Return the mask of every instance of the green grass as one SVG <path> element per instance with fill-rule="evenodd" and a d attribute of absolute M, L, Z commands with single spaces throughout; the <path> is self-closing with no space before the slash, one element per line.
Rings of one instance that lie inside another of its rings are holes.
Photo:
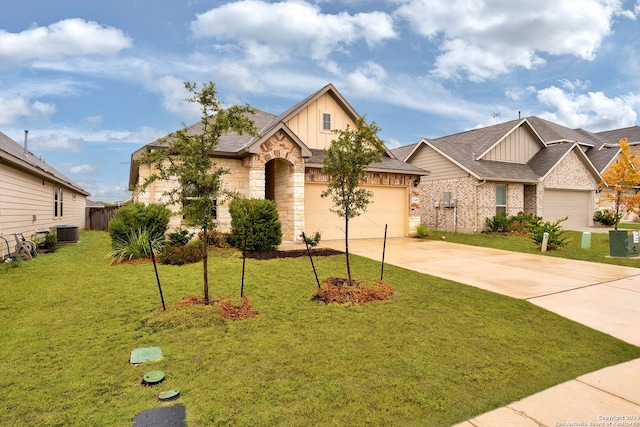
<path fill-rule="evenodd" d="M 568 230 L 563 233 L 563 237 L 569 237 L 569 243 L 564 247 L 551 251 L 541 252 L 539 247 L 527 236 L 478 233 L 473 234 L 467 233 L 457 233 L 429 230 L 425 238 L 430 239 L 441 239 L 443 235 L 446 240 L 450 242 L 512 251 L 579 260 L 617 265 L 635 267 L 640 267 L 640 257 L 610 257 L 609 240 L 608 233 L 591 232 L 590 247 L 586 249 L 581 249 L 582 237 L 582 232 Z M 638 229 L 635 224 L 624 223 L 618 229 Z"/>
<path fill-rule="evenodd" d="M 321 425 L 450 425 L 599 368 L 640 357 L 640 349 L 560 317 L 526 302 L 391 266 L 385 267 L 385 280 L 398 290 L 391 301 L 351 307 L 310 303 L 316 284 L 308 259 L 247 260 L 245 293 L 261 315 L 251 320 L 222 321 L 214 307 L 196 306 L 177 308 L 175 303 L 185 296 L 202 294 L 201 265 L 158 267 L 168 311 L 162 312 L 152 264 L 110 266 L 104 255 L 111 249 L 107 233 L 82 231 L 80 242 L 16 267 L 0 266 L 0 388 L 5 391 L 0 402 L 0 425 L 72 426 L 77 425 L 130 426 L 137 413 L 162 405 L 153 399 L 159 391 L 179 388 L 190 426 Z M 210 263 L 212 299 L 239 295 L 242 263 L 237 251 L 214 249 Z M 134 347 L 161 346 L 165 355 L 163 360 L 135 367 L 127 363 Z M 321 279 L 344 272 L 344 256 L 314 258 Z M 374 281 L 380 270 L 375 261 L 352 257 L 354 278 Z M 145 371 L 161 369 L 167 375 L 163 384 L 147 388 L 140 384 Z"/>

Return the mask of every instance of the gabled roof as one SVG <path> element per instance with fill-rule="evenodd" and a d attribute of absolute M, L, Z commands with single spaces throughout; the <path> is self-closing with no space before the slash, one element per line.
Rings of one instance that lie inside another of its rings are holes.
<path fill-rule="evenodd" d="M 601 174 L 613 163 L 620 151 L 619 141 L 624 138 L 628 139 L 630 146 L 636 145 L 640 145 L 640 126 L 633 126 L 601 132 L 595 134 L 605 142 L 599 146 L 597 150 L 591 150 L 588 154 L 592 162 L 597 167 Z"/>
<path fill-rule="evenodd" d="M 257 109 L 252 116 L 254 123 L 258 129 L 258 136 L 256 137 L 247 134 L 241 135 L 234 133 L 222 135 L 213 153 L 218 156 L 239 158 L 251 153 L 260 153 L 260 145 L 280 130 L 286 133 L 301 148 L 303 157 L 308 158 L 315 156 L 303 141 L 285 124 L 292 118 L 325 94 L 331 96 L 351 120 L 355 121 L 360 117 L 355 110 L 338 91 L 332 84 L 328 84 L 322 88 L 277 116 Z M 130 169 L 129 185 L 135 185 L 137 178 L 139 165 L 137 160 L 141 154 L 149 149 L 158 148 L 165 148 L 169 145 L 171 135 L 157 140 L 142 147 L 133 153 Z M 400 163 L 396 158 L 392 151 L 385 146 L 386 154 L 384 158 L 385 167 L 391 164 L 390 160 L 396 161 L 398 170 L 402 170 Z M 202 124 L 200 121 L 187 127 L 187 133 L 191 135 L 196 134 L 202 131 Z M 407 173 L 416 173 L 418 168 L 406 164 Z M 426 170 L 418 169 L 424 174 Z"/>
<path fill-rule="evenodd" d="M 89 196 L 90 194 L 70 179 L 50 165 L 29 151 L 25 151 L 25 148 L 14 141 L 2 132 L 0 132 L 0 163 L 8 163 L 15 167 L 26 171 L 31 174 L 43 179 L 49 180 L 74 190 L 82 195 Z"/>
<path fill-rule="evenodd" d="M 412 145 L 408 145 L 391 149 L 392 152 L 397 159 L 404 161 L 406 161 L 408 156 L 414 151 L 415 147 L 419 144 L 410 144 Z"/>
<path fill-rule="evenodd" d="M 536 136 L 541 146 L 545 148 L 546 144 L 527 119 L 521 119 L 507 122 L 502 124 L 479 129 L 477 131 L 474 135 L 475 138 L 485 142 L 478 147 L 482 150 L 475 158 L 477 160 L 481 160 L 490 151 L 501 143 L 510 134 L 518 128 L 522 126 L 527 126 Z"/>
<path fill-rule="evenodd" d="M 592 158 L 600 163 L 612 157 L 610 152 L 598 152 L 599 148 L 605 144 L 604 140 L 596 135 L 580 129 L 570 129 L 537 117 L 529 117 L 434 139 L 423 139 L 418 143 L 393 150 L 402 159 L 409 161 L 424 146 L 428 146 L 477 179 L 532 183 L 536 182 L 548 175 L 553 168 L 573 150 L 594 177 L 599 181 L 601 170 L 593 163 Z M 499 144 L 510 134 L 521 126 L 525 126 L 530 129 L 540 143 L 541 149 L 525 164 L 483 159 L 483 156 Z M 586 147 L 586 152 L 580 147 Z M 591 151 L 595 152 L 590 156 Z"/>
<path fill-rule="evenodd" d="M 628 139 L 630 145 L 640 144 L 640 126 L 632 126 L 614 130 L 599 132 L 595 134 L 604 140 L 605 140 L 607 144 L 615 145 L 617 146 L 620 140 L 624 138 Z"/>

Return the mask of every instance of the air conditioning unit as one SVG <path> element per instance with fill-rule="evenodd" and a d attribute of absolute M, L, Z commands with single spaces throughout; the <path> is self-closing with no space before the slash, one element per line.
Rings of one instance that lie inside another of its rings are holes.
<path fill-rule="evenodd" d="M 79 227 L 71 225 L 61 225 L 55 227 L 57 235 L 57 243 L 61 244 L 70 243 L 77 243 L 79 240 Z"/>

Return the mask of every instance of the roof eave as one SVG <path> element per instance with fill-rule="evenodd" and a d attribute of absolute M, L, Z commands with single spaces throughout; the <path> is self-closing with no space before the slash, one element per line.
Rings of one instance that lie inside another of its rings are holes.
<path fill-rule="evenodd" d="M 56 183 L 73 190 L 85 196 L 89 196 L 92 194 L 70 182 L 59 178 L 52 174 L 10 154 L 5 152 L 0 152 L 0 162 L 5 162 L 15 168 L 29 172 L 39 177 Z"/>

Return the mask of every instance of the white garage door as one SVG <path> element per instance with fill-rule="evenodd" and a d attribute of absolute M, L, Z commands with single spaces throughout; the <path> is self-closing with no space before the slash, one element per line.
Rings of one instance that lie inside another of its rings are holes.
<path fill-rule="evenodd" d="M 384 228 L 387 223 L 387 237 L 400 237 L 408 235 L 407 229 L 408 225 L 408 198 L 407 187 L 387 187 L 365 186 L 364 188 L 374 192 L 374 196 L 365 213 L 349 221 L 349 238 L 384 238 Z M 337 239 L 344 239 L 344 218 L 338 216 L 329 210 L 333 205 L 331 197 L 321 198 L 320 194 L 327 188 L 326 184 L 307 183 L 305 187 L 305 233 L 311 233 L 317 231 L 322 232 L 322 239 L 330 240 Z"/>
<path fill-rule="evenodd" d="M 590 225 L 593 213 L 592 198 L 592 193 L 588 191 L 556 190 L 545 189 L 544 196 L 544 212 L 543 219 L 546 221 L 555 221 L 568 215 L 567 220 L 561 224 L 564 229 L 571 229 L 571 227 L 585 227 Z"/>

